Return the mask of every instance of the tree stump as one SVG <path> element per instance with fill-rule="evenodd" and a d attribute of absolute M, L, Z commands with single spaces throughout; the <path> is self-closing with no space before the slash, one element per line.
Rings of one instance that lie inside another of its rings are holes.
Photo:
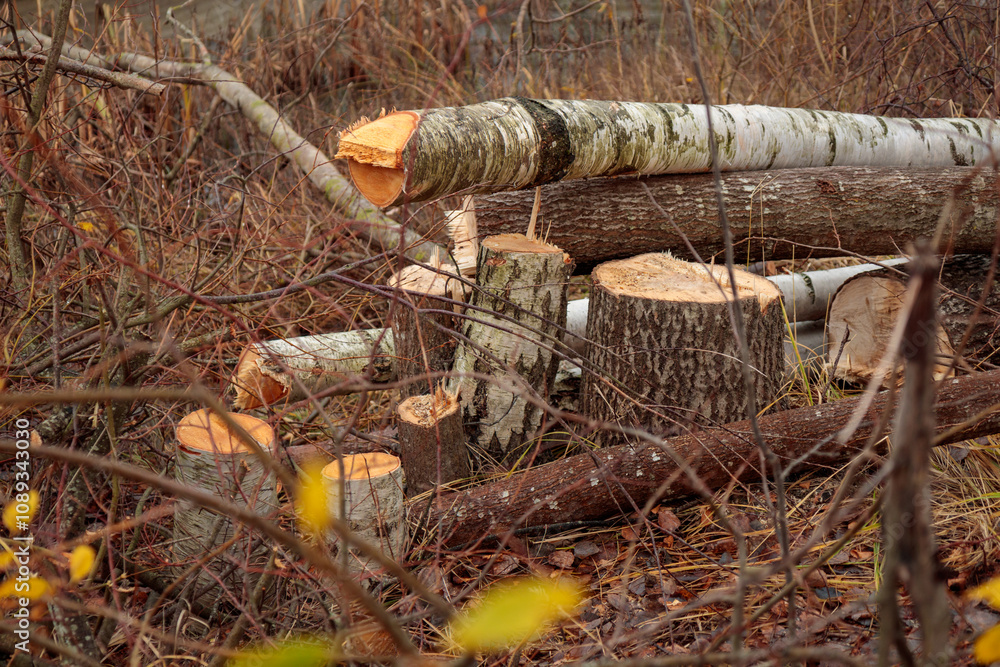
<path fill-rule="evenodd" d="M 206 408 L 192 413 L 183 418 L 176 428 L 175 473 L 178 481 L 211 492 L 264 516 L 277 510 L 276 478 L 254 454 L 252 448 L 227 426 L 220 416 Z M 238 599 L 246 600 L 252 592 L 268 559 L 270 549 L 242 526 L 235 525 L 231 519 L 205 509 L 181 505 L 174 516 L 174 559 L 179 570 L 186 569 L 192 562 L 210 555 L 240 531 L 235 543 L 206 563 L 195 579 L 197 600 L 207 607 L 225 595 L 214 577 L 219 577 Z M 230 417 L 249 434 L 260 448 L 273 453 L 276 441 L 273 429 L 265 422 L 246 414 L 230 413 Z"/>
<path fill-rule="evenodd" d="M 342 519 L 357 536 L 373 545 L 378 546 L 387 557 L 397 561 L 402 559 L 406 536 L 403 501 L 404 473 L 400 459 L 390 454 L 377 452 L 347 455 L 342 458 L 343 470 L 340 461 L 333 461 L 322 470 L 328 493 L 328 501 L 331 514 Z M 381 569 L 379 564 L 354 548 L 349 548 L 348 569 L 363 580 L 377 574 Z M 345 511 L 340 510 L 341 488 L 343 492 Z M 332 544 L 339 549 L 339 541 L 334 537 Z"/>
<path fill-rule="evenodd" d="M 469 477 L 471 473 L 459 400 L 457 396 L 440 389 L 431 394 L 413 396 L 400 403 L 397 408 L 397 421 L 400 455 L 406 475 L 409 495 L 415 495 L 452 481 Z"/>
<path fill-rule="evenodd" d="M 453 305 L 441 299 L 463 300 L 463 284 L 456 278 L 412 264 L 390 279 L 389 284 L 396 289 L 400 300 L 391 308 L 391 324 L 396 355 L 393 361 L 395 378 L 400 381 L 432 373 L 451 371 L 457 342 L 451 332 L 458 327 L 458 318 L 453 312 Z M 400 388 L 400 399 L 432 392 L 441 381 L 428 378 L 403 384 Z M 425 312 L 432 309 L 439 312 Z"/>
<path fill-rule="evenodd" d="M 867 382 L 872 378 L 888 348 L 891 336 L 903 304 L 908 266 L 899 266 L 901 273 L 885 270 L 863 274 L 848 281 L 838 291 L 831 305 L 826 328 L 827 349 L 834 377 L 850 382 Z M 952 360 L 958 350 L 960 355 L 954 367 L 960 370 L 985 370 L 1000 360 L 1000 283 L 995 279 L 980 311 L 973 322 L 977 304 L 982 298 L 992 261 L 989 255 L 959 255 L 948 259 L 939 273 L 938 320 L 936 327 L 937 349 L 934 371 L 935 379 L 942 379 L 953 368 Z"/>
<path fill-rule="evenodd" d="M 571 259 L 557 247 L 519 234 L 506 234 L 483 239 L 477 261 L 477 289 L 471 297 L 471 305 L 485 310 L 468 309 L 463 333 L 468 342 L 463 341 L 456 352 L 454 372 L 466 375 L 458 379 L 469 441 L 485 459 L 501 462 L 514 460 L 542 424 L 543 411 L 524 396 L 530 388 L 547 399 L 560 360 L 548 348 L 558 346 L 566 319 L 567 286 L 574 267 Z M 470 377 L 473 373 L 484 377 Z"/>
<path fill-rule="evenodd" d="M 731 323 L 729 308 L 733 295 L 726 267 L 687 263 L 665 254 L 649 254 L 602 264 L 594 270 L 588 326 L 587 358 L 593 365 L 593 372 L 585 373 L 583 387 L 583 413 L 603 421 L 644 428 L 655 433 L 674 434 L 693 423 L 704 425 L 733 422 L 747 417 L 747 398 L 743 383 L 739 348 Z M 784 321 L 778 288 L 762 277 L 738 270 L 734 271 L 748 338 L 757 409 L 768 408 L 778 399 L 783 371 Z M 602 446 L 617 442 L 619 438 L 603 432 L 596 437 Z"/>

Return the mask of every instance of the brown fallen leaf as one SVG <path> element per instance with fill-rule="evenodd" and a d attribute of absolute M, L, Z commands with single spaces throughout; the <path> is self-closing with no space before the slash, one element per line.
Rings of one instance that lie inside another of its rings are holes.
<path fill-rule="evenodd" d="M 661 509 L 657 514 L 657 522 L 660 528 L 667 532 L 672 532 L 678 529 L 680 525 L 680 521 L 676 515 L 669 509 Z"/>
<path fill-rule="evenodd" d="M 572 551 L 566 550 L 555 550 L 549 554 L 547 559 L 548 563 L 558 568 L 565 569 L 572 567 L 575 559 Z"/>

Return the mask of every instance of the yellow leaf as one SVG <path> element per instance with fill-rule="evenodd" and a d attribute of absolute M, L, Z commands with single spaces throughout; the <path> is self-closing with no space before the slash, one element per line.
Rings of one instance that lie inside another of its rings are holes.
<path fill-rule="evenodd" d="M 70 582 L 73 583 L 80 581 L 90 572 L 96 558 L 96 554 L 93 548 L 88 545 L 78 545 L 72 552 L 69 557 L 69 562 Z"/>
<path fill-rule="evenodd" d="M 85 231 L 90 232 L 94 230 L 94 225 L 89 222 L 82 221 L 77 223 L 77 225 L 81 230 Z"/>
<path fill-rule="evenodd" d="M 0 585 L 0 598 L 13 597 L 22 597 L 33 600 L 41 597 L 45 595 L 50 591 L 50 587 L 47 581 L 39 577 L 30 577 L 22 581 L 15 578 L 9 578 Z"/>
<path fill-rule="evenodd" d="M 996 577 L 977 587 L 967 592 L 966 597 L 972 600 L 980 600 L 984 601 L 992 607 L 996 609 L 1000 609 L 1000 577 Z"/>
<path fill-rule="evenodd" d="M 547 580 L 525 578 L 495 585 L 486 594 L 481 604 L 462 614 L 451 625 L 453 640 L 466 651 L 490 650 L 513 646 L 540 636 L 549 624 L 570 614 L 582 599 L 582 592 L 576 582 L 566 578 Z"/>
<path fill-rule="evenodd" d="M 296 506 L 303 529 L 315 535 L 321 535 L 329 525 L 330 519 L 329 505 L 326 488 L 323 478 L 322 471 L 324 466 L 319 462 L 310 462 L 303 466 L 296 502 Z"/>
<path fill-rule="evenodd" d="M 973 654 L 976 660 L 982 664 L 989 664 L 1000 660 L 1000 624 L 987 630 L 977 637 L 974 642 Z"/>
<path fill-rule="evenodd" d="M 3 512 L 3 523 L 12 534 L 18 534 L 27 529 L 38 508 L 39 496 L 36 490 L 31 490 L 27 494 L 21 493 L 15 495 L 13 500 L 8 503 Z"/>
<path fill-rule="evenodd" d="M 247 651 L 228 663 L 228 667 L 322 667 L 332 662 L 337 656 L 336 652 L 331 647 L 316 640 L 306 638 L 290 640 L 281 643 L 276 647 L 272 647 Z"/>
<path fill-rule="evenodd" d="M 14 554 L 10 551 L 4 551 L 0 553 L 0 571 L 6 570 L 15 563 L 15 558 Z"/>

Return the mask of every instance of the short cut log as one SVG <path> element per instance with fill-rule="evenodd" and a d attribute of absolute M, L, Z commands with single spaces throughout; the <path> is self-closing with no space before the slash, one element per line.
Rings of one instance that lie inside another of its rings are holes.
<path fill-rule="evenodd" d="M 941 379 L 953 370 L 981 370 L 995 367 L 1000 359 L 1000 282 L 990 276 L 994 268 L 992 258 L 986 255 L 962 255 L 948 258 L 939 272 L 938 279 L 941 287 L 937 296 L 936 353 L 934 368 L 935 379 Z M 892 332 L 902 309 L 908 265 L 895 267 L 898 271 L 884 270 L 863 274 L 846 282 L 837 293 L 831 305 L 826 327 L 826 345 L 835 377 L 846 381 L 867 382 L 874 375 L 887 351 Z M 987 284 L 991 282 L 989 291 L 984 294 Z"/>
<path fill-rule="evenodd" d="M 750 261 L 859 254 L 868 256 L 897 255 L 914 239 L 934 237 L 944 214 L 942 253 L 991 253 L 1000 209 L 1000 191 L 994 171 L 977 167 L 923 168 L 836 167 L 727 173 L 721 175 L 723 198 L 734 239 L 737 260 Z M 628 176 L 560 182 L 541 189 L 540 222 L 549 231 L 548 240 L 572 255 L 580 273 L 601 262 L 651 252 L 669 251 L 681 258 L 692 259 L 688 244 L 706 261 L 724 252 L 714 180 L 711 175 L 695 174 L 640 178 Z M 521 231 L 534 203 L 533 191 L 478 195 L 475 200 L 478 233 L 488 235 Z"/>
<path fill-rule="evenodd" d="M 705 425 L 734 422 L 747 417 L 748 402 L 742 374 L 740 348 L 734 333 L 730 311 L 733 292 L 727 267 L 694 264 L 659 253 L 605 263 L 594 270 L 586 356 L 595 371 L 584 374 L 582 413 L 606 423 L 642 428 L 658 434 L 675 434 L 695 423 Z M 764 408 L 777 402 L 784 374 L 784 320 L 779 289 L 765 278 L 737 269 L 734 274 L 749 345 L 756 404 Z M 605 445 L 613 441 L 613 433 L 599 433 L 594 439 Z"/>
<path fill-rule="evenodd" d="M 455 387 L 460 387 L 465 422 L 470 444 L 476 446 L 479 453 L 500 462 L 513 460 L 525 443 L 533 437 L 541 424 L 543 411 L 525 395 L 532 390 L 547 399 L 560 361 L 551 349 L 559 345 L 560 331 L 565 326 L 568 282 L 573 270 L 572 260 L 558 247 L 520 235 L 511 234 L 486 238 L 480 245 L 477 267 L 477 289 L 472 296 L 463 335 L 455 357 Z"/>
<path fill-rule="evenodd" d="M 207 408 L 189 414 L 180 421 L 176 429 L 175 472 L 177 480 L 217 495 L 266 517 L 277 509 L 276 480 L 249 446 L 233 433 L 220 417 Z M 237 599 L 249 599 L 268 559 L 269 549 L 228 517 L 201 508 L 180 506 L 174 516 L 174 560 L 181 569 L 209 554 L 241 532 L 234 544 L 210 561 L 195 577 L 196 597 L 200 603 L 210 607 L 223 593 L 215 577 L 220 577 L 225 585 L 238 591 Z M 258 446 L 273 454 L 276 443 L 274 430 L 265 422 L 249 415 L 230 413 L 230 417 L 252 437 Z"/>
<path fill-rule="evenodd" d="M 651 174 L 708 172 L 711 167 L 708 126 L 710 111 L 722 171 L 842 166 L 949 167 L 981 164 L 1000 148 L 1000 125 L 990 119 L 901 119 L 816 110 L 736 105 L 713 106 L 602 101 L 540 100 L 511 97 L 469 106 L 389 113 L 369 123 L 365 118 L 341 134 L 337 158 L 346 158 L 356 187 L 374 204 L 382 207 L 452 195 L 522 189 L 562 180 L 629 173 Z"/>
<path fill-rule="evenodd" d="M 400 457 L 406 474 L 408 495 L 412 496 L 448 483 L 469 477 L 471 472 L 459 397 L 440 389 L 432 394 L 413 396 L 401 402 L 397 407 L 397 423 Z"/>

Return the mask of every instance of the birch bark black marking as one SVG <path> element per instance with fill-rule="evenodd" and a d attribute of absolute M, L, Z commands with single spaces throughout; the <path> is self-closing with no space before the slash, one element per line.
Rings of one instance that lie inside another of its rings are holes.
<path fill-rule="evenodd" d="M 588 327 L 587 359 L 600 373 L 586 373 L 583 384 L 583 413 L 607 422 L 640 427 L 655 433 L 674 434 L 693 422 L 702 425 L 732 422 L 747 416 L 746 394 L 741 379 L 739 350 L 732 329 L 729 311 L 732 294 L 726 267 L 698 265 L 677 260 L 666 254 L 649 254 L 600 265 L 594 272 Z M 778 398 L 784 370 L 784 325 L 780 290 L 764 278 L 737 269 L 736 275 L 749 341 L 758 405 L 769 406 Z M 616 436 L 601 432 L 594 437 L 601 444 L 615 443 Z"/>
<path fill-rule="evenodd" d="M 699 105 L 661 104 L 606 101 L 526 100 L 522 98 L 504 98 L 463 107 L 397 112 L 342 133 L 337 157 L 349 160 L 356 187 L 377 206 L 390 206 L 460 193 L 482 193 L 527 188 L 555 180 L 604 176 L 632 172 L 646 175 L 707 172 L 711 166 L 706 108 Z M 910 167 L 949 167 L 981 164 L 1000 148 L 1000 124 L 990 119 L 924 119 L 916 124 L 909 120 L 826 111 L 726 104 L 709 108 L 718 143 L 721 170 L 732 171 L 833 166 Z M 375 165 L 380 171 L 368 173 L 354 165 Z M 391 140 L 381 127 L 394 127 Z"/>
<path fill-rule="evenodd" d="M 180 421 L 176 429 L 175 474 L 178 481 L 215 493 L 232 502 L 240 504 L 263 517 L 277 510 L 276 478 L 242 441 L 210 410 L 204 409 L 189 414 Z M 238 599 L 246 599 L 252 592 L 270 552 L 269 548 L 258 544 L 244 526 L 234 526 L 231 519 L 208 510 L 181 506 L 174 515 L 174 561 L 183 570 L 192 562 L 207 555 L 241 531 L 238 541 L 205 566 L 217 576 L 222 576 L 224 585 L 234 590 Z M 230 417 L 246 430 L 261 448 L 273 453 L 276 446 L 275 432 L 267 423 L 246 414 L 231 413 Z M 224 595 L 212 575 L 202 569 L 195 577 L 193 585 L 199 590 L 208 589 L 198 602 L 208 606 Z"/>

